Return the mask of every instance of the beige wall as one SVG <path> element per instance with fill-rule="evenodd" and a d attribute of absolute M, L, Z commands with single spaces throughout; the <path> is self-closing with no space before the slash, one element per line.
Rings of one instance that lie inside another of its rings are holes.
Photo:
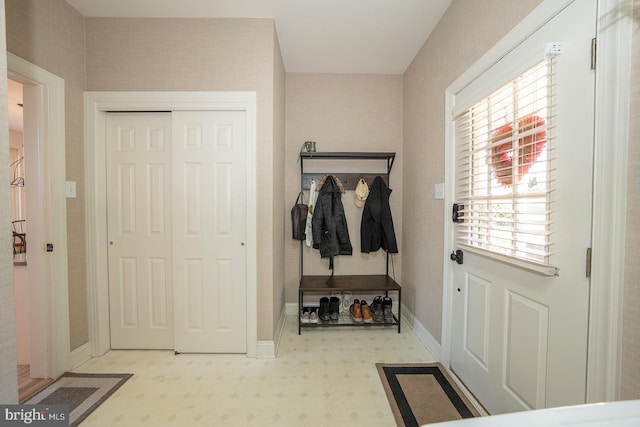
<path fill-rule="evenodd" d="M 284 210 L 287 217 L 285 228 L 285 260 L 286 302 L 293 303 L 298 301 L 299 243 L 291 238 L 291 224 L 289 212 L 300 190 L 300 165 L 297 161 L 301 145 L 306 140 L 315 140 L 318 152 L 343 151 L 397 152 L 397 156 L 392 170 L 390 188 L 394 189 L 390 199 L 397 239 L 400 246 L 402 234 L 402 172 L 403 164 L 402 141 L 402 75 L 363 75 L 288 73 L 286 84 L 286 145 L 284 154 L 285 190 Z M 385 257 L 382 251 L 365 255 L 360 252 L 360 222 L 362 210 L 354 206 L 354 192 L 350 191 L 342 197 L 354 255 L 335 257 L 335 274 L 381 274 L 385 272 Z M 386 170 L 386 162 L 334 162 L 305 161 L 305 170 L 319 172 L 377 172 Z M 330 274 L 327 259 L 321 260 L 318 251 L 304 247 L 305 274 Z M 400 282 L 402 250 L 394 259 L 396 280 Z"/>
<path fill-rule="evenodd" d="M 640 148 L 640 83 L 640 27 L 640 0 L 634 0 L 634 15 L 632 48 L 631 103 L 629 136 L 630 135 L 628 156 L 627 227 L 624 300 L 621 399 L 640 399 L 640 364 L 639 360 L 640 344 L 640 265 L 637 261 L 637 255 L 640 251 L 640 224 L 637 219 L 640 211 Z"/>
<path fill-rule="evenodd" d="M 285 282 L 284 277 L 285 271 L 284 244 L 285 213 L 284 209 L 285 169 L 284 154 L 285 150 L 285 134 L 286 74 L 277 36 L 274 32 L 275 55 L 274 66 L 274 159 L 273 167 L 274 175 L 273 188 L 278 190 L 274 192 L 274 205 L 273 227 L 274 233 L 272 254 L 280 254 L 274 258 L 273 297 L 273 325 L 275 329 L 284 309 L 285 299 Z"/>
<path fill-rule="evenodd" d="M 15 320 L 14 311 L 8 308 L 14 307 L 13 264 L 12 253 L 10 249 L 10 244 L 3 244 L 0 253 L 0 296 L 4 309 L 0 311 L 0 361 L 0 402 L 7 404 L 17 403 L 18 398 L 16 354 Z M 0 105 L 4 106 L 0 110 L 0 176 L 9 176 L 8 112 L 6 107 L 8 102 L 7 89 L 7 71 L 5 28 L 5 9 L 4 0 L 0 0 Z M 10 203 L 0 203 L 0 218 L 10 218 Z M 10 201 L 9 186 L 2 185 L 0 189 L 0 201 Z M 0 224 L 0 236 L 10 236 L 10 223 L 3 220 Z"/>
<path fill-rule="evenodd" d="M 404 178 L 403 222 L 404 226 L 402 283 L 404 300 L 419 322 L 424 325 L 436 340 L 441 341 L 442 317 L 442 290 L 444 251 L 444 208 L 442 200 L 433 200 L 434 184 L 444 182 L 444 99 L 445 89 L 531 11 L 542 0 L 524 0 L 516 2 L 506 2 L 502 0 L 454 0 L 405 73 L 404 78 L 404 163 L 402 171 Z"/>
<path fill-rule="evenodd" d="M 257 241 L 258 313 L 258 340 L 269 340 L 273 339 L 273 302 L 274 278 L 281 276 L 274 259 L 274 241 L 283 239 L 274 225 L 281 218 L 276 218 L 275 201 L 281 197 L 283 189 L 274 187 L 274 165 L 280 157 L 274 150 L 274 55 L 275 27 L 272 19 L 152 19 L 86 18 L 87 67 L 87 91 L 255 91 L 257 95 L 257 203 L 258 210 Z"/>
<path fill-rule="evenodd" d="M 6 0 L 7 50 L 12 53 L 64 79 L 65 87 L 66 179 L 77 183 L 77 198 L 67 200 L 69 303 L 70 317 L 70 348 L 74 349 L 88 341 L 85 254 L 84 212 L 85 196 L 84 188 L 83 113 L 83 94 L 85 82 L 85 60 L 84 17 L 64 1 Z"/>

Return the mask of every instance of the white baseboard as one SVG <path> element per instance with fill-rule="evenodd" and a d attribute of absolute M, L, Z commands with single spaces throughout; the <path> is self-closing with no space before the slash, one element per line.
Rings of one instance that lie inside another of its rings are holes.
<path fill-rule="evenodd" d="M 278 352 L 282 337 L 284 333 L 284 329 L 286 318 L 286 305 L 281 311 L 275 333 L 274 334 L 274 341 L 275 345 L 274 348 L 275 352 L 274 353 L 274 357 L 277 357 Z"/>
<path fill-rule="evenodd" d="M 402 307 L 402 315 L 403 321 L 402 326 L 407 325 L 412 328 L 419 340 L 435 358 L 439 362 L 444 364 L 442 361 L 442 352 L 441 345 L 421 323 L 416 319 L 414 314 L 403 304 Z"/>
<path fill-rule="evenodd" d="M 283 333 L 284 329 L 285 319 L 290 304 L 287 304 L 281 312 L 276 329 L 274 332 L 274 341 L 258 341 L 256 349 L 256 358 L 276 358 Z M 297 313 L 297 309 L 296 307 L 295 313 Z"/>
<path fill-rule="evenodd" d="M 286 315 L 298 315 L 298 312 L 299 308 L 298 303 L 288 303 L 285 305 Z"/>
<path fill-rule="evenodd" d="M 439 362 L 442 364 L 458 386 L 469 400 L 480 413 L 484 416 L 488 414 L 481 404 L 477 400 L 473 394 L 468 390 L 466 386 L 448 366 L 448 362 L 444 362 L 442 359 L 442 347 L 425 327 L 415 318 L 414 314 L 403 305 L 402 308 L 403 328 L 405 324 L 406 326 L 411 327 L 419 340 L 435 358 Z"/>
<path fill-rule="evenodd" d="M 258 341 L 256 348 L 256 358 L 275 358 L 275 354 L 276 354 L 274 341 Z"/>
<path fill-rule="evenodd" d="M 91 348 L 90 341 L 73 350 L 70 354 L 70 361 L 71 369 L 75 369 L 82 364 L 92 358 L 91 353 Z"/>

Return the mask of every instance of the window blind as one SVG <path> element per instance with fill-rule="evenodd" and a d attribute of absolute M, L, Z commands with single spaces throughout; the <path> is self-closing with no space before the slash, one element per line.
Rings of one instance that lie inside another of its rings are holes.
<path fill-rule="evenodd" d="M 456 244 L 489 256 L 546 274 L 557 274 L 557 270 L 551 264 L 553 249 L 554 142 L 555 98 L 553 57 L 540 63 L 506 84 L 455 117 L 456 159 L 456 192 L 458 203 L 462 205 L 462 222 L 457 227 Z"/>

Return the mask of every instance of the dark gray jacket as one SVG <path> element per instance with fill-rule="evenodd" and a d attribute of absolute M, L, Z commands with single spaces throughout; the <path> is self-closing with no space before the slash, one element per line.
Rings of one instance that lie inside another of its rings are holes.
<path fill-rule="evenodd" d="M 330 269 L 333 265 L 333 257 L 339 255 L 352 255 L 352 246 L 350 241 L 347 223 L 341 198 L 341 183 L 335 181 L 334 177 L 330 175 L 324 178 L 313 210 L 312 223 L 313 243 L 313 247 L 320 250 L 321 257 L 331 257 Z"/>

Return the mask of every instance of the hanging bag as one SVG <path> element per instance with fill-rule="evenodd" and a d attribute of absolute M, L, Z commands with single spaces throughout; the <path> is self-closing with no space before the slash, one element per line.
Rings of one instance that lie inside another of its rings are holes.
<path fill-rule="evenodd" d="M 306 238 L 305 230 L 306 226 L 308 211 L 308 207 L 306 203 L 303 191 L 301 191 L 298 196 L 294 205 L 291 211 L 292 229 L 292 238 L 296 240 L 305 240 Z"/>

